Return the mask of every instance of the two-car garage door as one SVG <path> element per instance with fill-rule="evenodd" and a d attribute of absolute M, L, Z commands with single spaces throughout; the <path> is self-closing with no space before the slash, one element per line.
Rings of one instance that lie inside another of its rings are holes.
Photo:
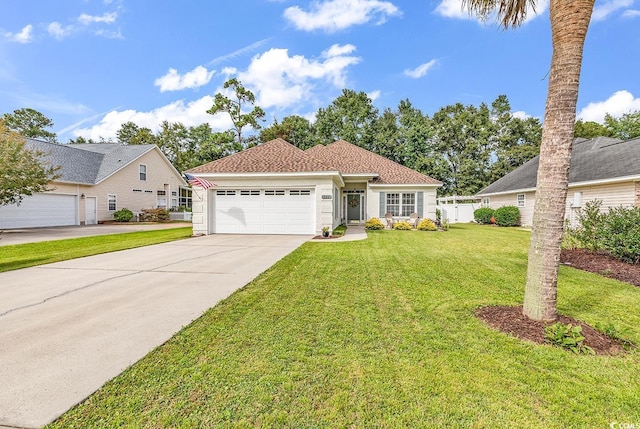
<path fill-rule="evenodd" d="M 46 193 L 42 193 L 31 196 L 25 197 L 20 205 L 12 205 L 0 207 L 0 229 L 40 227 L 76 225 L 76 196 Z"/>
<path fill-rule="evenodd" d="M 214 233 L 265 234 L 315 234 L 315 202 L 314 191 L 310 189 L 238 189 L 234 190 L 214 190 Z"/>

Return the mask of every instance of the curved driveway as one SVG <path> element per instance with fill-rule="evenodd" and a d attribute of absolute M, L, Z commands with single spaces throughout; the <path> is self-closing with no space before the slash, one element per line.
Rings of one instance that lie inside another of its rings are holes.
<path fill-rule="evenodd" d="M 303 236 L 268 236 L 212 235 L 83 258 L 4 273 L 0 273 L 0 405 L 0 426 L 30 428 L 49 423 L 155 348 L 218 302 L 245 285 L 262 272 L 310 238 Z"/>

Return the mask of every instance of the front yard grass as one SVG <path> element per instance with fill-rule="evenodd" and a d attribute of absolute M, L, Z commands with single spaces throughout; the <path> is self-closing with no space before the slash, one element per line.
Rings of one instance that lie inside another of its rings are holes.
<path fill-rule="evenodd" d="M 193 234 L 190 226 L 159 230 L 134 232 L 68 239 L 4 246 L 0 247 L 0 272 L 8 271 L 23 268 L 98 254 L 144 246 L 187 238 Z"/>
<path fill-rule="evenodd" d="M 525 342 L 488 328 L 472 314 L 475 308 L 488 304 L 518 305 L 523 299 L 529 233 L 523 230 L 453 224 L 449 232 L 372 231 L 368 240 L 325 245 L 307 242 L 248 285 L 208 312 L 50 426 L 54 428 L 85 427 L 419 427 L 487 427 L 568 428 L 609 427 L 610 422 L 640 423 L 640 354 L 637 349 L 620 356 L 578 356 L 554 347 Z M 559 311 L 592 324 L 611 322 L 621 329 L 627 328 L 630 341 L 640 344 L 640 288 L 569 268 L 560 268 Z"/>

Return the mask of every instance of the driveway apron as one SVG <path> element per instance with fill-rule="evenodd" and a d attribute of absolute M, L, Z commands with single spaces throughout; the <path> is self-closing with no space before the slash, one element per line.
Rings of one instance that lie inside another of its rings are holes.
<path fill-rule="evenodd" d="M 40 266 L 0 274 L 0 426 L 27 428 L 42 426 L 52 421 L 165 341 L 208 309 L 240 288 L 311 237 L 300 236 L 211 235 Z"/>

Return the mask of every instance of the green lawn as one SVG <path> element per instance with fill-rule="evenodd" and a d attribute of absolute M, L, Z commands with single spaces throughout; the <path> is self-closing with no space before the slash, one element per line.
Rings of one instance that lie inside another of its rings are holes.
<path fill-rule="evenodd" d="M 23 268 L 87 256 L 172 241 L 189 237 L 193 234 L 190 226 L 159 230 L 136 232 L 50 241 L 4 246 L 0 247 L 0 272 L 8 271 Z"/>
<path fill-rule="evenodd" d="M 609 427 L 610 422 L 640 423 L 640 351 L 614 357 L 575 355 L 556 348 L 525 342 L 490 329 L 472 315 L 476 307 L 491 304 L 515 305 L 522 302 L 529 232 L 516 229 L 453 225 L 449 232 L 390 231 L 369 232 L 369 240 L 339 243 L 308 242 L 144 358 L 52 425 L 57 428 L 82 427 L 413 427 L 562 428 Z M 590 323 L 613 322 L 618 328 L 629 328 L 629 339 L 640 344 L 640 288 L 562 266 L 559 285 L 559 311 Z"/>

